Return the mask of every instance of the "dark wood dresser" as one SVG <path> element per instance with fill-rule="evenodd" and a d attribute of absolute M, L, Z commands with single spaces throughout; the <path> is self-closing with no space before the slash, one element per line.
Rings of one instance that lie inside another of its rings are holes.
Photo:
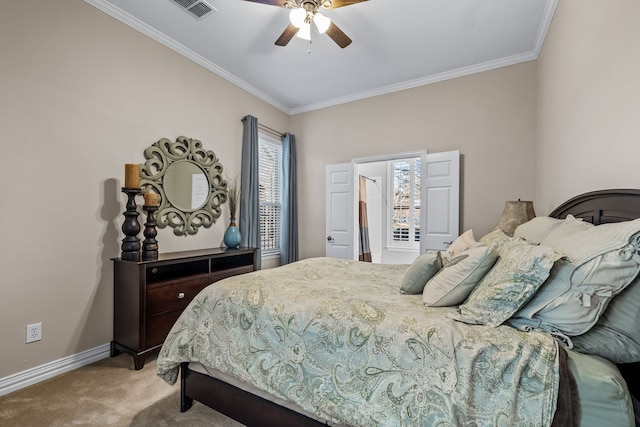
<path fill-rule="evenodd" d="M 130 261 L 114 258 L 114 338 L 111 344 L 111 357 L 123 352 L 133 355 L 135 370 L 140 369 L 144 366 L 146 355 L 159 350 L 172 326 L 185 308 L 198 292 L 210 284 L 227 277 L 254 271 L 256 263 L 257 250 L 253 248 L 228 249 L 224 248 L 208 249 L 160 254 L 157 260 L 145 261 Z"/>

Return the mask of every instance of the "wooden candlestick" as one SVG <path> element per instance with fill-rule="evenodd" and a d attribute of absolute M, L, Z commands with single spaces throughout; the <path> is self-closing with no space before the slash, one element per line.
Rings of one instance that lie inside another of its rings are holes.
<path fill-rule="evenodd" d="M 143 208 L 147 214 L 147 220 L 145 223 L 145 228 L 143 233 L 145 237 L 142 248 L 142 260 L 154 260 L 158 258 L 158 244 L 155 238 L 157 234 L 156 226 L 156 222 L 154 214 L 158 210 L 158 206 L 154 205 L 147 205 L 146 202 Z M 156 199 L 156 205 L 157 203 L 157 197 Z"/>
<path fill-rule="evenodd" d="M 125 218 L 122 226 L 122 230 L 125 235 L 121 245 L 121 259 L 126 260 L 140 260 L 140 240 L 138 237 L 141 227 L 137 218 L 139 214 L 137 211 L 137 206 L 134 198 L 141 193 L 140 188 L 131 188 L 123 187 L 122 190 L 128 197 L 126 206 L 126 210 L 123 214 Z"/>

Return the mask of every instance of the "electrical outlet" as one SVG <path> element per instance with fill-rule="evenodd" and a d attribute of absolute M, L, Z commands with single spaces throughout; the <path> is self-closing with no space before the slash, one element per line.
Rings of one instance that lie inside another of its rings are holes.
<path fill-rule="evenodd" d="M 26 343 L 30 343 L 34 342 L 39 341 L 42 339 L 42 324 L 40 321 L 39 323 L 31 324 L 26 326 Z"/>

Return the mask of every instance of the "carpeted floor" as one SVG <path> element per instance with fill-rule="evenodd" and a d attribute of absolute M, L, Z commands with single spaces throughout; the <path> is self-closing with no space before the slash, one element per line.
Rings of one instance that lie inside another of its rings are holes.
<path fill-rule="evenodd" d="M 197 402 L 189 411 L 182 414 L 179 410 L 179 383 L 171 387 L 155 375 L 155 360 L 149 360 L 142 370 L 134 371 L 131 356 L 123 354 L 117 357 L 109 358 L 61 375 L 7 395 L 0 397 L 0 426 L 25 427 L 102 426 L 172 426 L 197 427 L 202 426 L 237 427 L 242 425 Z"/>

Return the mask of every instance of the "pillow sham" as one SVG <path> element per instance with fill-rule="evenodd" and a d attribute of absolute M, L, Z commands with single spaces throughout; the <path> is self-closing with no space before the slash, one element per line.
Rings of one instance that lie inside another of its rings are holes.
<path fill-rule="evenodd" d="M 400 293 L 405 294 L 413 294 L 413 295 L 422 293 L 426 283 L 439 271 L 442 266 L 441 256 L 439 251 L 429 251 L 415 259 L 402 276 L 400 287 Z"/>
<path fill-rule="evenodd" d="M 553 265 L 562 255 L 551 248 L 544 246 L 531 245 L 521 240 L 517 240 L 504 246 L 496 263 L 493 267 L 483 278 L 464 304 L 460 305 L 457 313 L 449 313 L 449 317 L 465 323 L 476 324 L 483 324 L 495 327 L 500 325 L 508 319 L 529 300 L 547 278 Z"/>
<path fill-rule="evenodd" d="M 561 224 L 564 220 L 559 219 L 546 216 L 539 216 L 541 217 L 536 217 L 527 222 L 520 225 L 514 230 L 514 237 L 519 237 L 524 239 L 531 244 L 540 244 L 545 237 L 552 231 Z"/>
<path fill-rule="evenodd" d="M 629 286 L 612 300 L 596 324 L 584 334 L 572 338 L 574 349 L 580 352 L 598 355 L 616 363 L 629 363 L 640 362 L 640 313 L 640 277 L 636 277 Z"/>
<path fill-rule="evenodd" d="M 500 229 L 496 229 L 491 232 L 487 234 L 480 239 L 480 243 L 493 248 L 495 250 L 500 254 L 501 251 L 504 246 L 515 241 L 519 240 L 519 238 L 509 237 L 504 231 Z"/>
<path fill-rule="evenodd" d="M 451 257 L 463 252 L 468 249 L 473 245 L 477 243 L 474 236 L 472 228 L 461 235 L 447 248 L 446 253 Z"/>
<path fill-rule="evenodd" d="M 479 282 L 495 263 L 498 256 L 496 251 L 489 247 L 483 245 L 471 248 L 444 262 L 442 267 L 435 276 L 428 281 L 423 292 L 423 301 L 426 306 L 440 307 L 458 305 L 466 299 Z"/>
<path fill-rule="evenodd" d="M 548 280 L 530 302 L 513 316 L 509 323 L 516 327 L 523 329 L 531 328 L 573 336 L 584 334 L 595 325 L 612 298 L 626 288 L 640 271 L 640 220 L 619 223 L 600 225 L 562 238 L 557 240 L 554 248 L 566 255 L 568 259 L 558 263 Z"/>
<path fill-rule="evenodd" d="M 543 238 L 540 243 L 546 246 L 555 247 L 556 242 L 565 237 L 594 228 L 594 225 L 581 219 L 578 219 L 569 214 L 564 220 L 560 220 L 560 223 Z"/>

